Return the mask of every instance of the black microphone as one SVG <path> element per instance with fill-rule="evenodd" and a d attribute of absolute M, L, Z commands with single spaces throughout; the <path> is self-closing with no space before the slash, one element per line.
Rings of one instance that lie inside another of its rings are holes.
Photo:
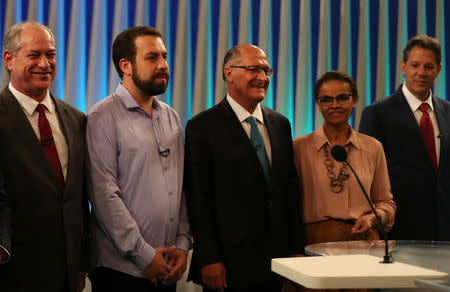
<path fill-rule="evenodd" d="M 336 145 L 331 148 L 331 154 L 333 158 L 334 159 L 339 162 L 344 162 L 348 163 L 347 160 L 348 154 L 344 147 L 339 145 Z"/>
<path fill-rule="evenodd" d="M 382 261 L 379 263 L 393 263 L 393 259 L 388 250 L 388 243 L 387 232 L 385 232 L 381 219 L 376 211 L 374 206 L 366 192 L 359 178 L 354 170 L 347 160 L 348 154 L 344 147 L 340 145 L 336 145 L 331 148 L 331 154 L 334 159 L 339 162 L 344 162 L 347 164 L 354 174 L 369 204 L 377 219 L 379 226 L 380 231 L 382 232 L 385 243 L 385 254 Z"/>

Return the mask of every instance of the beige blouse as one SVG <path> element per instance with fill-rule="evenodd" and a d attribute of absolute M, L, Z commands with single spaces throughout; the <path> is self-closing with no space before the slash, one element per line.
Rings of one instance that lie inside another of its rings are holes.
<path fill-rule="evenodd" d="M 331 191 L 327 168 L 325 164 L 324 146 L 330 143 L 322 127 L 307 135 L 294 139 L 295 162 L 303 195 L 303 217 L 304 223 L 311 223 L 323 221 L 329 219 L 356 220 L 363 214 L 370 213 L 371 209 L 353 173 L 348 169 L 350 177 L 343 182 L 343 189 L 339 194 Z M 386 232 L 393 226 L 396 209 L 396 205 L 393 200 L 393 196 L 390 191 L 390 184 L 384 151 L 380 142 L 373 138 L 355 131 L 351 128 L 351 134 L 346 146 L 349 152 L 348 161 L 358 175 L 364 187 L 382 220 L 385 225 Z M 336 177 L 343 164 L 334 160 L 334 170 Z"/>

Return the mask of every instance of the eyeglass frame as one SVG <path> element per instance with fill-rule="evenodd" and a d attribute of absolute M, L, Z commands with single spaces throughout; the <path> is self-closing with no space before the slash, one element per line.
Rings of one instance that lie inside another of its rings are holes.
<path fill-rule="evenodd" d="M 321 105 L 328 106 L 332 105 L 334 100 L 339 105 L 344 105 L 348 103 L 353 95 L 354 94 L 348 93 L 342 93 L 335 96 L 335 97 L 327 95 L 323 95 L 318 97 L 317 100 Z M 330 102 L 329 103 L 321 101 L 323 97 L 327 97 L 330 98 Z M 344 100 L 342 100 L 342 96 L 344 96 L 347 98 Z"/>
<path fill-rule="evenodd" d="M 318 100 L 321 105 L 328 106 L 333 104 L 333 101 L 337 101 L 335 102 L 339 105 L 343 105 L 347 104 L 350 100 L 352 96 L 352 94 L 349 94 L 343 93 L 334 97 L 326 95 L 320 96 L 319 95 Z M 329 103 L 325 102 L 325 104 L 321 99 L 325 97 L 330 98 L 330 102 Z M 342 100 L 342 96 L 344 96 L 347 98 L 344 100 Z"/>
<path fill-rule="evenodd" d="M 249 72 L 255 74 L 255 73 L 258 74 L 262 71 L 265 75 L 266 76 L 270 78 L 273 77 L 274 73 L 274 69 L 269 67 L 270 68 L 266 68 L 255 65 L 243 66 L 231 65 L 228 67 L 233 68 L 239 68 L 244 69 Z M 257 72 L 252 70 L 254 70 L 257 69 Z M 266 72 L 267 69 L 267 74 Z"/>

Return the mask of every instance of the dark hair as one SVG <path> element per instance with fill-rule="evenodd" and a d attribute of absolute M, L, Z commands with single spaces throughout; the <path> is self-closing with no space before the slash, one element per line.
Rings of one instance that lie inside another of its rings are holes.
<path fill-rule="evenodd" d="M 121 78 L 123 78 L 123 73 L 119 65 L 120 60 L 123 59 L 129 60 L 133 65 L 135 61 L 136 51 L 135 39 L 140 36 L 144 35 L 148 35 L 158 37 L 162 39 L 161 33 L 156 29 L 152 27 L 148 26 L 136 26 L 123 31 L 119 34 L 115 39 L 113 43 L 112 50 L 112 57 L 116 70 Z"/>
<path fill-rule="evenodd" d="M 314 99 L 317 103 L 319 97 L 319 93 L 322 85 L 327 82 L 329 81 L 336 80 L 344 82 L 349 84 L 352 92 L 352 96 L 355 101 L 357 101 L 359 97 L 358 94 L 357 87 L 355 82 L 350 76 L 345 73 L 336 71 L 329 71 L 322 75 L 317 81 L 315 85 L 314 94 Z"/>
<path fill-rule="evenodd" d="M 223 76 L 223 80 L 226 80 L 225 76 L 224 71 L 225 66 L 229 63 L 230 60 L 240 57 L 240 53 L 238 47 L 240 45 L 236 45 L 226 52 L 223 62 L 223 66 L 222 70 Z"/>
<path fill-rule="evenodd" d="M 410 52 L 413 47 L 418 46 L 422 48 L 423 49 L 431 50 L 435 53 L 437 66 L 441 64 L 442 57 L 441 52 L 441 46 L 439 42 L 436 38 L 430 37 L 426 35 L 421 34 L 415 36 L 409 40 L 405 47 L 403 51 L 403 55 L 402 59 L 404 63 L 406 63 L 409 57 Z"/>

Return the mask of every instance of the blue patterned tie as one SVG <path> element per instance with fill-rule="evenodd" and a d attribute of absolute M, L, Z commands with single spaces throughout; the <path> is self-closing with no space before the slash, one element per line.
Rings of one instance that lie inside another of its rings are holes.
<path fill-rule="evenodd" d="M 269 161 L 267 156 L 263 139 L 261 134 L 258 128 L 255 117 L 251 116 L 245 120 L 245 121 L 250 124 L 251 128 L 250 135 L 250 139 L 252 144 L 256 151 L 257 156 L 261 164 L 264 174 L 267 183 L 270 183 L 270 166 Z"/>

